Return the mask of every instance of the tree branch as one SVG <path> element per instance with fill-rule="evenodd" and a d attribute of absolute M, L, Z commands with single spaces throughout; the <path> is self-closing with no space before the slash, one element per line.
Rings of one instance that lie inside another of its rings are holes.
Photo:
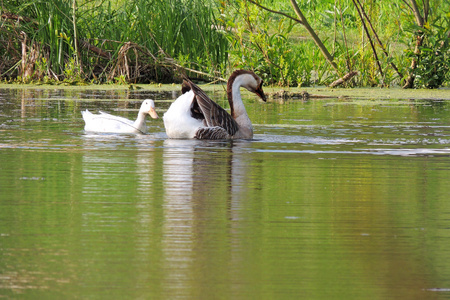
<path fill-rule="evenodd" d="M 333 58 L 331 54 L 330 54 L 325 46 L 310 25 L 299 8 L 297 4 L 296 0 L 290 0 L 292 6 L 296 14 L 299 18 L 304 26 L 310 34 L 312 37 L 314 41 L 319 48 L 326 59 L 331 65 L 338 74 L 340 73 L 336 63 L 335 63 Z"/>
<path fill-rule="evenodd" d="M 410 0 L 413 11 L 414 14 L 417 22 L 420 27 L 423 27 L 424 23 L 424 20 L 420 13 L 420 11 L 418 7 L 417 2 L 414 0 Z M 423 1 L 426 2 L 426 1 L 427 0 Z"/>
<path fill-rule="evenodd" d="M 362 23 L 363 27 L 368 38 L 374 55 L 379 71 L 382 76 L 383 76 L 383 73 L 379 60 L 375 47 L 374 47 L 372 39 L 370 35 L 363 17 L 361 12 L 362 8 L 360 10 L 360 8 L 356 2 L 356 0 L 353 0 L 353 2 L 355 6 L 356 7 Z"/>
<path fill-rule="evenodd" d="M 260 4 L 252 0 L 245 0 L 263 9 L 272 13 L 278 14 L 286 17 L 292 20 L 301 24 L 303 24 L 302 21 L 291 16 L 282 12 L 276 11 L 263 6 Z"/>
<path fill-rule="evenodd" d="M 359 5 L 361 8 L 361 10 L 369 25 L 379 45 L 383 52 L 386 57 L 389 57 L 389 55 L 383 44 L 380 39 L 373 26 L 362 5 L 359 0 L 356 0 L 356 1 Z M 395 64 L 391 61 L 390 63 L 393 69 L 396 71 L 400 78 L 403 78 L 403 76 L 400 72 Z"/>
<path fill-rule="evenodd" d="M 413 9 L 406 0 L 402 0 L 402 1 L 405 5 L 409 7 L 409 9 L 413 10 Z"/>
<path fill-rule="evenodd" d="M 410 0 L 412 9 L 415 16 L 417 22 L 419 26 L 423 28 L 424 24 L 424 18 L 427 19 L 428 15 L 427 7 L 429 7 L 429 0 L 423 0 L 424 6 L 424 17 L 422 17 L 416 1 L 414 0 Z M 413 57 L 410 68 L 410 72 L 403 86 L 404 89 L 413 88 L 414 84 L 415 76 L 414 71 L 417 67 L 418 62 L 416 57 Z M 419 55 L 420 53 L 420 48 L 423 42 L 423 36 L 419 33 L 416 38 L 416 43 L 414 51 L 414 54 Z"/>

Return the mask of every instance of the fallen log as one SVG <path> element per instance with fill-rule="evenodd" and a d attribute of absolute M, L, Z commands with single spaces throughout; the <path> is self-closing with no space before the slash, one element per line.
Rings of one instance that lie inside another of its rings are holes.
<path fill-rule="evenodd" d="M 332 88 L 342 84 L 346 82 L 359 73 L 356 71 L 352 71 L 346 74 L 346 75 L 330 84 L 329 87 Z"/>

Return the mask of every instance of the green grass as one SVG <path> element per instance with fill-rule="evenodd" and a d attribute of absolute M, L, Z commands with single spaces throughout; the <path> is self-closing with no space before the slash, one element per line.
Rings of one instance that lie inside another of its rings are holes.
<path fill-rule="evenodd" d="M 14 68 L 14 64 L 21 59 L 20 30 L 28 34 L 28 56 L 31 56 L 31 48 L 34 43 L 39 46 L 39 57 L 28 62 L 32 64 L 38 63 L 41 70 L 35 72 L 28 80 L 48 78 L 56 79 L 77 80 L 79 71 L 86 80 L 94 79 L 100 83 L 123 75 L 129 82 L 143 82 L 153 80 L 173 80 L 172 59 L 187 68 L 199 69 L 203 72 L 220 75 L 227 67 L 227 40 L 221 32 L 213 29 L 216 23 L 216 8 L 210 1 L 198 0 L 150 0 L 118 1 L 112 4 L 108 1 L 76 1 L 77 7 L 75 14 L 78 38 L 110 55 L 112 59 L 108 59 L 80 46 L 80 56 L 81 68 L 76 71 L 71 60 L 77 56 L 74 38 L 74 33 L 72 1 L 56 0 L 49 1 L 37 0 L 24 0 L 18 1 L 6 2 L 3 11 L 25 19 L 21 23 L 15 22 L 15 18 L 6 18 L 0 30 L 0 39 L 10 42 L 11 47 L 0 47 L 0 54 L 10 63 L 2 65 L 0 70 L 2 78 L 17 77 L 23 73 L 18 66 Z M 65 73 L 66 66 L 73 69 Z"/>
<path fill-rule="evenodd" d="M 75 12 L 72 0 L 12 0 L 2 2 L 1 11 L 4 15 L 0 27 L 0 54 L 3 59 L 0 63 L 0 79 L 24 82 L 47 82 L 56 81 L 74 84 L 81 82 L 104 83 L 108 82 L 127 83 L 174 82 L 182 69 L 200 71 L 188 74 L 194 77 L 225 77 L 237 68 L 253 69 L 269 84 L 281 86 L 302 86 L 327 85 L 352 69 L 360 72 L 347 86 L 398 86 L 407 75 L 414 55 L 414 17 L 402 0 L 388 1 L 362 0 L 365 10 L 389 55 L 385 57 L 379 45 L 375 45 L 381 67 L 380 71 L 352 0 L 298 1 L 299 6 L 327 48 L 332 54 L 340 72 L 336 72 L 323 57 L 304 27 L 282 16 L 264 11 L 247 1 L 239 0 L 208 1 L 204 0 L 131 0 L 127 1 L 77 0 Z M 423 55 L 417 59 L 425 65 L 417 69 L 417 86 L 436 87 L 450 85 L 449 38 L 447 34 L 450 16 L 447 11 L 449 0 L 429 0 L 432 10 Z M 289 1 L 261 0 L 261 5 L 295 16 Z M 22 32 L 26 33 L 27 56 L 22 56 Z M 22 59 L 26 60 L 27 72 L 21 68 Z M 76 52 L 75 29 L 77 34 L 79 54 Z M 397 66 L 401 76 L 391 67 L 391 62 Z M 440 51 L 442 55 L 436 58 L 432 54 Z"/>

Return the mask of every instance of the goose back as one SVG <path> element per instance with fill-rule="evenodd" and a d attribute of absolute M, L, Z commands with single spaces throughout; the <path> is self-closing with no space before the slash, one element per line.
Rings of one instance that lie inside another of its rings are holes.
<path fill-rule="evenodd" d="M 229 136 L 233 136 L 239 129 L 238 123 L 233 118 L 226 110 L 221 107 L 207 96 L 202 89 L 201 89 L 187 77 L 183 75 L 184 85 L 189 87 L 193 92 L 195 96 L 191 105 L 191 117 L 198 119 L 202 119 L 206 127 L 207 128 L 202 128 L 202 135 L 206 136 L 211 135 L 217 135 L 220 130 L 222 136 L 224 129 Z M 223 130 L 214 129 L 214 127 L 221 127 Z M 208 131 L 212 131 L 209 134 Z M 207 139 L 204 136 L 203 139 Z"/>

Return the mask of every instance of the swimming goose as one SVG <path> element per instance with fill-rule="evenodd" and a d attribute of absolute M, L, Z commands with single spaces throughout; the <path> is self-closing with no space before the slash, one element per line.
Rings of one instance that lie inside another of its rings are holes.
<path fill-rule="evenodd" d="M 96 132 L 121 133 L 146 133 L 147 131 L 145 120 L 146 115 L 148 114 L 154 119 L 158 118 L 155 108 L 154 101 L 146 98 L 143 102 L 140 108 L 136 121 L 132 121 L 122 117 L 116 116 L 100 111 L 100 114 L 93 114 L 87 110 L 81 112 L 83 118 L 85 122 L 85 131 Z"/>
<path fill-rule="evenodd" d="M 227 94 L 230 107 L 230 114 L 225 110 L 213 101 L 195 84 L 185 76 L 182 88 L 183 94 L 173 102 L 163 117 L 166 132 L 169 138 L 175 138 L 184 139 L 188 138 L 205 139 L 251 139 L 253 136 L 253 128 L 241 98 L 240 87 L 244 87 L 251 92 L 255 93 L 266 102 L 266 98 L 262 88 L 263 80 L 252 71 L 244 70 L 237 70 L 232 73 L 227 84 Z"/>

